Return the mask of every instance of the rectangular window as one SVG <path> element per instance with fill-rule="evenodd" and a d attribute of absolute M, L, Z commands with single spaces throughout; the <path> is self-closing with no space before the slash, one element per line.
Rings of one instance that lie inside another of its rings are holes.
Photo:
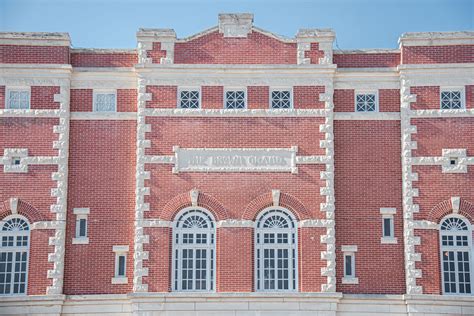
<path fill-rule="evenodd" d="M 30 89 L 28 88 L 7 88 L 7 92 L 5 108 L 8 109 L 30 109 Z"/>
<path fill-rule="evenodd" d="M 384 218 L 383 219 L 383 237 L 393 237 L 393 217 L 386 217 Z"/>
<path fill-rule="evenodd" d="M 121 254 L 117 255 L 117 260 L 116 275 L 114 276 L 119 277 L 125 277 L 126 275 L 126 255 L 124 254 Z"/>
<path fill-rule="evenodd" d="M 355 106 L 356 112 L 377 112 L 378 110 L 378 93 L 376 92 L 356 92 L 355 97 Z"/>
<path fill-rule="evenodd" d="M 87 237 L 87 218 L 77 218 L 76 223 L 76 238 L 83 238 Z"/>
<path fill-rule="evenodd" d="M 271 89 L 270 94 L 270 108 L 273 109 L 288 109 L 292 108 L 292 90 L 290 89 Z"/>
<path fill-rule="evenodd" d="M 183 88 L 178 90 L 178 106 L 179 108 L 188 109 L 199 109 L 201 106 L 200 89 L 198 88 Z"/>
<path fill-rule="evenodd" d="M 442 88 L 440 92 L 440 108 L 443 109 L 464 109 L 464 88 Z"/>
<path fill-rule="evenodd" d="M 94 103 L 93 110 L 96 112 L 115 112 L 116 110 L 116 91 L 94 91 Z"/>
<path fill-rule="evenodd" d="M 72 244 L 87 244 L 89 243 L 88 232 L 88 217 L 90 212 L 90 208 L 74 208 L 72 213 L 76 216 L 75 229 L 75 236 L 72 241 Z"/>
<path fill-rule="evenodd" d="M 228 109 L 245 109 L 246 107 L 246 91 L 243 89 L 233 89 L 231 90 L 226 90 L 225 93 L 225 108 Z"/>
<path fill-rule="evenodd" d="M 350 245 L 346 246 L 341 246 L 341 248 L 343 255 L 343 265 L 344 275 L 342 279 L 342 283 L 345 284 L 358 284 L 358 279 L 356 276 L 356 272 L 355 255 L 358 249 L 359 248 L 355 245 Z"/>
<path fill-rule="evenodd" d="M 344 254 L 344 277 L 347 278 L 354 278 L 355 276 L 354 265 L 355 267 L 355 258 L 353 253 L 346 253 L 348 254 Z"/>
<path fill-rule="evenodd" d="M 380 208 L 380 212 L 382 221 L 382 230 L 381 243 L 386 244 L 396 244 L 397 242 L 397 238 L 395 237 L 394 228 L 394 216 L 396 213 L 396 208 L 386 207 L 382 208 Z"/>
<path fill-rule="evenodd" d="M 127 263 L 126 264 L 127 258 L 127 254 L 129 250 L 129 246 L 128 245 L 124 245 L 122 246 L 113 246 L 113 250 L 115 254 L 115 269 L 114 276 L 112 279 L 112 284 L 126 284 L 128 283 L 128 279 L 126 275 Z"/>

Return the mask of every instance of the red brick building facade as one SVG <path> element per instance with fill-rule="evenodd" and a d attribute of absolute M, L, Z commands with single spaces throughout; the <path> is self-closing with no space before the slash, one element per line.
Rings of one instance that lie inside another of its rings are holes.
<path fill-rule="evenodd" d="M 218 26 L 182 40 L 171 29 L 139 29 L 137 50 L 73 49 L 66 33 L 0 33 L 0 163 L 0 314 L 35 314 L 68 315 L 88 313 L 122 315 L 344 315 L 366 314 L 389 315 L 474 315 L 473 291 L 474 157 L 474 33 L 408 33 L 401 36 L 398 50 L 333 51 L 334 31 L 304 28 L 293 38 L 284 38 L 253 26 L 252 14 L 221 14 Z"/>

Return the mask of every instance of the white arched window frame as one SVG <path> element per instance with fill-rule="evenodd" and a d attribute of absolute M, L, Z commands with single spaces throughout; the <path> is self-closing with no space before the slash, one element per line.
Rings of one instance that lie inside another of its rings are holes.
<path fill-rule="evenodd" d="M 284 208 L 280 207 L 270 207 L 263 210 L 257 218 L 255 226 L 255 277 L 256 291 L 263 292 L 288 292 L 297 291 L 298 287 L 298 236 L 297 221 L 291 212 Z"/>
<path fill-rule="evenodd" d="M 472 230 L 471 225 L 467 219 L 458 215 L 449 215 L 440 222 L 440 260 L 442 275 L 442 286 L 444 294 L 457 295 L 472 295 L 472 285 L 474 280 L 472 270 L 473 265 L 472 254 Z"/>
<path fill-rule="evenodd" d="M 27 291 L 28 265 L 30 238 L 30 227 L 27 219 L 20 215 L 10 215 L 0 221 L 0 295 L 25 295 Z"/>
<path fill-rule="evenodd" d="M 211 292 L 215 290 L 215 273 L 216 269 L 215 248 L 215 240 L 216 232 L 214 216 L 207 210 L 200 207 L 188 207 L 179 212 L 173 224 L 173 244 L 172 267 L 173 271 L 172 280 L 172 286 L 174 291 L 186 291 Z"/>

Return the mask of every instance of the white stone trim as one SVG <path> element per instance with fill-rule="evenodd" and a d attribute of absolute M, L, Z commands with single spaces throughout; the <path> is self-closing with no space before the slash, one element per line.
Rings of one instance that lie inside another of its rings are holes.
<path fill-rule="evenodd" d="M 384 207 L 380 208 L 380 214 L 385 215 L 392 215 L 396 214 L 396 208 L 387 207 Z"/>
<path fill-rule="evenodd" d="M 11 213 L 14 214 L 18 214 L 18 209 L 17 211 L 19 199 L 17 198 L 13 198 L 13 197 L 9 199 L 10 209 Z"/>
<path fill-rule="evenodd" d="M 137 116 L 136 112 L 71 112 L 71 120 L 130 120 L 137 121 Z"/>
<path fill-rule="evenodd" d="M 73 214 L 76 215 L 86 215 L 90 214 L 90 208 L 73 208 Z"/>
<path fill-rule="evenodd" d="M 358 250 L 358 246 L 356 245 L 342 245 L 341 247 L 341 251 L 344 252 L 357 252 Z"/>
<path fill-rule="evenodd" d="M 74 67 L 74 71 L 71 78 L 71 89 L 132 89 L 136 90 L 137 88 L 136 82 L 137 78 L 133 68 L 129 67 L 119 67 L 121 68 L 113 67 L 102 68 L 92 67 Z"/>
<path fill-rule="evenodd" d="M 4 173 L 24 173 L 28 172 L 28 164 L 26 163 L 26 159 L 28 156 L 28 148 L 4 148 L 4 153 L 0 160 L 0 164 L 4 164 Z M 13 161 L 14 158 L 20 158 L 20 163 L 16 166 Z"/>
<path fill-rule="evenodd" d="M 111 279 L 111 283 L 114 284 L 128 284 L 128 277 L 114 277 Z"/>
<path fill-rule="evenodd" d="M 138 222 L 139 226 L 144 227 L 166 228 L 171 228 L 172 226 L 172 222 L 170 221 L 158 219 L 143 219 Z"/>
<path fill-rule="evenodd" d="M 454 213 L 459 213 L 460 203 L 460 197 L 451 197 L 451 202 L 452 208 Z"/>
<path fill-rule="evenodd" d="M 301 228 L 324 227 L 329 228 L 334 228 L 335 226 L 335 222 L 334 220 L 320 219 L 309 219 L 307 220 L 302 220 L 298 222 L 298 227 Z"/>
<path fill-rule="evenodd" d="M 30 225 L 30 229 L 32 230 L 45 229 L 56 229 L 62 226 L 66 226 L 64 222 L 54 221 L 38 221 L 40 222 L 35 222 Z"/>
<path fill-rule="evenodd" d="M 228 220 L 221 220 L 216 223 L 216 227 L 219 228 L 253 228 L 255 225 L 254 221 L 250 220 L 230 219 L 226 219 Z"/>
<path fill-rule="evenodd" d="M 449 110 L 414 110 L 410 111 L 410 113 L 414 118 L 418 117 L 431 118 L 437 118 L 460 117 L 474 117 L 474 109 L 451 109 Z"/>
<path fill-rule="evenodd" d="M 114 245 L 112 248 L 113 252 L 120 253 L 124 253 L 129 251 L 129 246 L 127 245 Z"/>
<path fill-rule="evenodd" d="M 72 244 L 89 244 L 89 238 L 87 237 L 76 237 L 72 238 Z"/>
<path fill-rule="evenodd" d="M 436 157 L 415 157 L 411 158 L 412 165 L 441 165 L 443 173 L 467 173 L 467 169 L 468 165 L 474 165 L 474 157 L 467 157 L 467 153 L 466 149 L 442 149 L 442 156 Z M 456 162 L 453 166 L 451 163 L 451 159 L 454 158 Z"/>
<path fill-rule="evenodd" d="M 438 230 L 439 228 L 439 224 L 426 220 L 412 220 L 409 224 L 411 229 L 433 229 Z"/>
<path fill-rule="evenodd" d="M 56 221 L 62 222 L 66 223 L 68 180 L 68 166 L 69 144 L 69 131 L 70 109 L 69 105 L 70 95 L 70 84 L 68 80 L 60 85 L 60 93 L 54 96 L 54 100 L 58 100 L 60 109 L 59 112 L 60 115 L 59 124 L 53 128 L 54 132 L 58 134 L 58 140 L 53 143 L 53 148 L 56 148 L 58 152 L 57 160 L 58 166 L 58 170 L 52 174 L 52 179 L 57 182 L 57 186 L 51 190 L 51 195 L 56 198 L 56 203 L 50 206 L 51 211 L 56 214 Z M 54 246 L 54 252 L 48 255 L 48 261 L 54 263 L 52 271 L 48 269 L 47 276 L 52 279 L 52 285 L 47 287 L 47 295 L 61 294 L 63 290 L 64 264 L 66 237 L 66 225 L 60 225 L 56 230 L 54 237 L 50 237 L 49 244 Z"/>
<path fill-rule="evenodd" d="M 410 88 L 413 84 L 411 78 L 404 73 L 401 73 L 400 78 L 401 88 L 400 92 L 401 96 L 401 130 L 402 148 L 401 152 L 402 162 L 402 199 L 404 226 L 404 236 L 405 268 L 405 274 L 406 290 L 407 294 L 422 294 L 423 288 L 417 285 L 416 279 L 421 277 L 419 270 L 415 268 L 416 258 L 421 258 L 421 254 L 415 252 L 415 246 L 420 243 L 420 238 L 415 236 L 413 227 L 414 213 L 419 210 L 419 206 L 413 203 L 413 181 L 417 178 L 417 174 L 413 173 L 412 166 L 412 149 L 416 148 L 416 143 L 412 141 L 411 133 L 412 134 L 417 132 L 416 126 L 411 126 L 411 118 L 414 111 L 411 111 L 411 103 L 416 101 L 416 95 L 410 94 Z"/>
<path fill-rule="evenodd" d="M 280 206 L 280 198 L 281 194 L 280 190 L 274 189 L 272 191 L 272 196 L 273 206 Z"/>
<path fill-rule="evenodd" d="M 393 120 L 400 121 L 401 117 L 399 112 L 334 112 L 334 120 Z"/>
<path fill-rule="evenodd" d="M 398 68 L 401 76 L 409 76 L 410 84 L 412 86 L 461 86 L 472 85 L 474 82 L 471 74 L 474 70 L 474 63 L 461 63 L 457 64 L 452 63 L 448 64 L 411 64 L 399 65 Z"/>
<path fill-rule="evenodd" d="M 0 32 L 0 45 L 16 45 L 39 46 L 65 46 L 69 47 L 71 43 L 70 38 L 68 33 L 48 32 Z"/>
<path fill-rule="evenodd" d="M 359 284 L 359 279 L 356 277 L 344 277 L 341 279 L 341 283 L 344 284 Z"/>
<path fill-rule="evenodd" d="M 398 243 L 398 239 L 395 237 L 381 237 L 381 244 L 396 244 Z"/>
<path fill-rule="evenodd" d="M 157 116 L 188 117 L 325 117 L 328 111 L 324 109 L 189 109 L 174 108 L 170 109 L 145 109 L 143 113 L 147 116 Z"/>
<path fill-rule="evenodd" d="M 15 109 L 0 109 L 0 118 L 5 117 L 5 118 L 12 117 L 48 117 L 46 118 L 54 117 L 58 117 L 63 114 L 60 110 L 47 110 Z"/>
<path fill-rule="evenodd" d="M 410 32 L 402 34 L 399 40 L 400 46 L 419 46 L 460 45 L 474 45 L 474 32 L 470 31 L 457 31 L 455 32 Z"/>
<path fill-rule="evenodd" d="M 252 31 L 253 21 L 253 14 L 247 13 L 232 14 L 230 13 L 220 13 L 218 16 L 219 22 L 218 26 L 219 32 L 223 34 L 224 38 L 230 37 L 233 38 L 245 38 Z"/>

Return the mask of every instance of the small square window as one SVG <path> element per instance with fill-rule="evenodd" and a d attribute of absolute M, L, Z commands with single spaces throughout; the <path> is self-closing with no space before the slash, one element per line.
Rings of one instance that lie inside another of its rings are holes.
<path fill-rule="evenodd" d="M 94 111 L 97 112 L 115 112 L 116 110 L 116 93 L 115 91 L 113 92 L 94 92 Z"/>
<path fill-rule="evenodd" d="M 30 109 L 30 90 L 26 88 L 17 89 L 13 88 L 9 89 L 8 88 L 7 91 L 6 104 L 5 108 L 8 109 Z"/>
<path fill-rule="evenodd" d="M 290 89 L 283 89 L 279 90 L 272 90 L 270 95 L 271 97 L 270 104 L 272 109 L 288 109 L 292 108 L 292 93 Z"/>
<path fill-rule="evenodd" d="M 20 165 L 21 163 L 21 158 L 19 157 L 12 157 L 11 159 L 12 163 L 10 164 L 15 165 Z"/>
<path fill-rule="evenodd" d="M 199 109 L 200 107 L 200 93 L 199 89 L 182 89 L 184 90 L 179 90 L 179 98 L 178 102 L 179 108 L 188 109 Z"/>
<path fill-rule="evenodd" d="M 456 157 L 452 157 L 449 159 L 450 163 L 451 166 L 455 166 L 457 164 L 458 160 Z"/>
<path fill-rule="evenodd" d="M 464 107 L 464 90 L 462 89 L 442 89 L 440 93 L 441 110 L 442 109 L 463 109 Z"/>
<path fill-rule="evenodd" d="M 356 93 L 356 112 L 376 112 L 378 109 L 378 102 L 377 93 Z"/>
<path fill-rule="evenodd" d="M 246 95 L 245 90 L 227 90 L 225 93 L 225 108 L 228 109 L 245 109 L 246 107 Z"/>

